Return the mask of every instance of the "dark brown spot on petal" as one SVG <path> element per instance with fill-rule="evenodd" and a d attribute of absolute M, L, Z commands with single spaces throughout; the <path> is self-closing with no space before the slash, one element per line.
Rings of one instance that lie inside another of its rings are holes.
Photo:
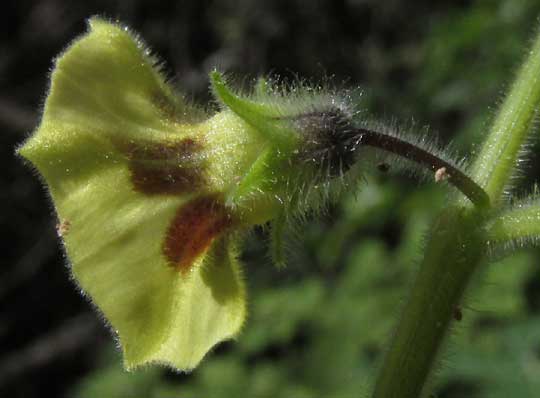
<path fill-rule="evenodd" d="M 150 195 L 165 194 L 179 194 L 189 192 L 198 189 L 203 185 L 199 174 L 191 168 L 184 168 L 180 166 L 174 167 L 152 168 L 134 166 L 130 168 L 132 175 L 132 179 L 135 189 L 140 192 Z"/>
<path fill-rule="evenodd" d="M 131 173 L 133 185 L 135 190 L 149 195 L 168 194 L 172 195 L 190 192 L 200 189 L 206 185 L 204 171 L 204 161 L 201 155 L 202 144 L 192 138 L 186 138 L 175 143 L 136 142 L 119 146 L 129 161 L 128 167 Z"/>
<path fill-rule="evenodd" d="M 196 259 L 206 251 L 210 246 L 213 240 L 224 232 L 233 225 L 233 219 L 230 213 L 225 207 L 218 195 L 208 195 L 196 198 L 187 203 L 180 208 L 171 223 L 167 231 L 164 243 L 163 250 L 165 256 L 171 266 L 184 273 L 190 270 Z"/>

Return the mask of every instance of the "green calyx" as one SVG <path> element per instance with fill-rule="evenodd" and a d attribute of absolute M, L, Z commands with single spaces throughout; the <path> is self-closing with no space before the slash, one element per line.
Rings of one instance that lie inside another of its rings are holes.
<path fill-rule="evenodd" d="M 276 146 L 283 151 L 287 151 L 298 145 L 298 134 L 291 128 L 290 124 L 283 121 L 280 114 L 273 103 L 255 102 L 235 94 L 228 88 L 221 73 L 214 71 L 210 73 L 210 78 L 213 91 L 216 97 L 229 109 L 253 128 L 264 139 L 268 141 L 271 145 Z M 258 87 L 259 93 L 261 92 L 261 87 Z"/>
<path fill-rule="evenodd" d="M 210 74 L 212 91 L 224 108 L 216 117 L 232 114 L 245 125 L 244 130 L 249 134 L 254 150 L 249 153 L 240 149 L 234 155 L 236 159 L 250 159 L 249 165 L 246 163 L 241 174 L 229 188 L 226 197 L 227 203 L 238 210 L 247 224 L 262 224 L 273 219 L 284 211 L 293 215 L 318 208 L 327 201 L 330 191 L 334 191 L 337 184 L 332 180 L 338 175 L 342 176 L 350 165 L 342 160 L 346 157 L 337 151 L 336 143 L 337 137 L 332 136 L 336 128 L 343 120 L 343 113 L 337 108 L 335 98 L 327 98 L 319 92 L 303 93 L 301 97 L 288 96 L 281 93 L 274 93 L 269 82 L 264 79 L 259 79 L 251 96 L 242 96 L 235 93 L 228 87 L 221 73 L 215 71 Z"/>

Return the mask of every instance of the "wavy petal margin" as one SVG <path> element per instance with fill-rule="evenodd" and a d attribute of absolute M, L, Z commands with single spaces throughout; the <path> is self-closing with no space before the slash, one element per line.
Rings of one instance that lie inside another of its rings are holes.
<path fill-rule="evenodd" d="M 213 214 L 198 212 L 181 236 L 176 236 L 183 208 L 201 195 L 193 181 L 203 181 L 202 166 L 195 162 L 193 153 L 178 153 L 175 148 L 192 151 L 204 124 L 197 124 L 202 114 L 173 93 L 144 45 L 124 27 L 96 18 L 89 20 L 89 31 L 73 42 L 56 61 L 40 126 L 18 152 L 36 167 L 48 187 L 57 212 L 67 254 L 72 266 L 73 277 L 101 312 L 117 335 L 124 354 L 125 367 L 131 369 L 146 363 L 159 362 L 183 371 L 193 369 L 216 343 L 234 337 L 239 331 L 245 319 L 245 292 L 231 228 L 217 230 Z M 181 247 L 187 228 L 193 228 L 194 234 L 185 245 L 201 242 L 187 269 L 174 266 L 164 249 L 168 240 Z"/>

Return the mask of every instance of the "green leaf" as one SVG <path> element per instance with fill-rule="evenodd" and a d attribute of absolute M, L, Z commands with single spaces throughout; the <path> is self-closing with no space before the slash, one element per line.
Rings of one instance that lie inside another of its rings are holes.
<path fill-rule="evenodd" d="M 51 85 L 40 127 L 18 152 L 37 168 L 46 181 L 57 212 L 67 254 L 72 264 L 73 276 L 117 334 L 124 353 L 126 368 L 133 368 L 148 362 L 164 363 L 182 370 L 194 368 L 213 345 L 238 333 L 245 318 L 245 294 L 235 247 L 233 220 L 217 191 L 220 185 L 204 171 L 222 168 L 212 165 L 211 150 L 204 149 L 202 137 L 209 126 L 195 123 L 203 114 L 172 93 L 147 49 L 123 27 L 97 19 L 91 19 L 89 32 L 74 42 L 57 60 L 51 78 Z"/>

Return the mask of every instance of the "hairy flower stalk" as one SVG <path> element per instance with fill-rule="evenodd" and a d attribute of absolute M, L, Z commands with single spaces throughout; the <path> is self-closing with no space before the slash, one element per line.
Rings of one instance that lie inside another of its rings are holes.
<path fill-rule="evenodd" d="M 489 206 L 489 198 L 485 191 L 471 178 L 456 165 L 440 157 L 433 151 L 416 143 L 412 140 L 406 140 L 398 136 L 376 131 L 363 127 L 357 127 L 352 119 L 340 110 L 331 108 L 326 110 L 317 112 L 310 111 L 303 114 L 299 114 L 289 118 L 305 138 L 307 145 L 315 141 L 316 145 L 308 145 L 307 157 L 320 156 L 326 161 L 331 174 L 346 171 L 357 159 L 356 152 L 363 147 L 373 147 L 412 161 L 433 173 L 436 181 L 446 180 L 465 195 L 474 205 L 483 208 Z"/>
<path fill-rule="evenodd" d="M 431 171 L 435 173 L 439 172 L 440 177 L 435 176 L 436 181 L 445 178 L 459 190 L 477 206 L 481 207 L 485 207 L 489 206 L 489 198 L 485 191 L 466 174 L 455 166 L 424 149 L 413 144 L 395 137 L 364 129 L 359 129 L 355 131 L 358 136 L 357 144 L 375 147 L 390 152 L 408 159 L 428 168 Z"/>

